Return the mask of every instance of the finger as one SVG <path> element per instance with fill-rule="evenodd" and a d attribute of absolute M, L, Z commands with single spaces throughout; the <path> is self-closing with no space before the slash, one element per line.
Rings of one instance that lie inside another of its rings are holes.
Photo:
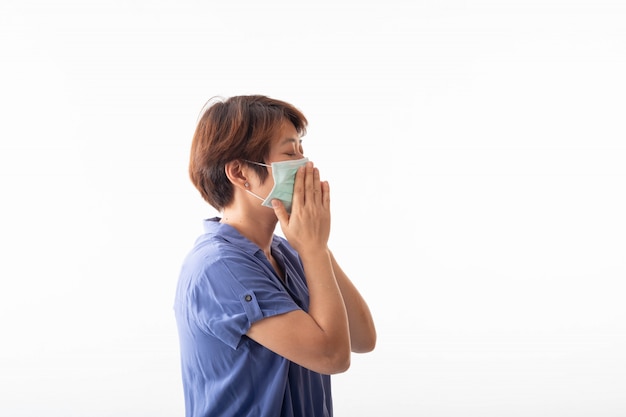
<path fill-rule="evenodd" d="M 330 207 L 330 187 L 328 182 L 326 181 L 325 181 L 321 183 L 322 195 L 322 204 L 325 209 L 329 209 Z"/>
<path fill-rule="evenodd" d="M 305 185 L 304 183 L 305 191 L 305 203 L 308 201 L 314 201 L 315 188 L 314 187 L 314 172 L 313 163 L 309 162 L 305 166 Z"/>
<path fill-rule="evenodd" d="M 273 208 L 276 216 L 278 219 L 282 227 L 287 225 L 289 220 L 289 216 L 286 209 L 281 201 L 277 199 L 273 199 L 271 202 Z"/>
<path fill-rule="evenodd" d="M 320 176 L 319 169 L 314 167 L 313 176 L 314 201 L 316 204 L 320 204 L 322 201 L 323 195 L 322 188 L 320 182 Z"/>
<path fill-rule="evenodd" d="M 301 166 L 296 173 L 294 185 L 294 190 L 292 200 L 292 208 L 299 207 L 303 206 L 305 197 L 305 187 L 304 183 L 305 171 L 305 166 Z"/>

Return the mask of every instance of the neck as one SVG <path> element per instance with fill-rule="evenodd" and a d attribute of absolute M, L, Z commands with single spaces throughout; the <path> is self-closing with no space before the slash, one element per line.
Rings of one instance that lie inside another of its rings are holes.
<path fill-rule="evenodd" d="M 270 255 L 272 239 L 277 221 L 274 215 L 272 220 L 262 218 L 266 216 L 258 216 L 247 215 L 231 210 L 225 209 L 222 215 L 221 223 L 228 224 L 233 227 L 245 237 L 257 245 L 266 255 Z"/>

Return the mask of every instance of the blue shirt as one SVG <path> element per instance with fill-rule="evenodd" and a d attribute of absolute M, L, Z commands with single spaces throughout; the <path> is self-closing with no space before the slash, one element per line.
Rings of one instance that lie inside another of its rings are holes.
<path fill-rule="evenodd" d="M 260 248 L 227 224 L 219 223 L 219 217 L 204 221 L 206 233 L 198 238 L 193 248 L 184 260 L 179 278 L 174 306 L 180 342 L 181 365 L 186 417 L 238 417 L 332 417 L 332 405 L 330 377 L 304 368 L 269 350 L 246 336 L 251 324 L 261 319 L 299 309 L 308 311 L 309 297 L 302 264 L 297 254 L 284 238 L 274 235 L 272 243 L 272 254 L 284 271 L 284 283 L 277 275 Z"/>

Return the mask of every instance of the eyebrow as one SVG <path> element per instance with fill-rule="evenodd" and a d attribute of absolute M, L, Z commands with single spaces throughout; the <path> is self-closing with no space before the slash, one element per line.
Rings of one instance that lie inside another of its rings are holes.
<path fill-rule="evenodd" d="M 300 139 L 292 138 L 285 138 L 287 139 L 283 139 L 280 143 L 280 145 L 285 145 L 283 144 L 290 143 L 301 144 L 303 141 L 303 139 L 299 138 Z"/>

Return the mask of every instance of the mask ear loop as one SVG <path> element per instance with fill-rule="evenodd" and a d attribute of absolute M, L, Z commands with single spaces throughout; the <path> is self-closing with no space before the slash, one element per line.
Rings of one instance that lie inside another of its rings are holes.
<path fill-rule="evenodd" d="M 248 160 L 243 159 L 245 160 L 243 161 L 247 161 L 246 162 L 262 166 L 266 167 L 271 168 L 271 165 L 266 164 L 252 161 Z"/>
<path fill-rule="evenodd" d="M 247 189 L 248 185 L 246 185 L 246 187 L 245 191 L 258 199 L 262 201 L 265 201 L 265 199 L 258 195 Z"/>
<path fill-rule="evenodd" d="M 254 193 L 250 190 L 248 189 L 250 185 L 248 182 L 246 182 L 244 183 L 245 191 L 258 199 L 262 201 L 266 200 L 265 199 Z M 254 164 L 255 164 L 267 167 L 271 167 L 271 165 L 269 165 L 252 161 L 246 160 L 244 158 L 244 161 Z"/>

